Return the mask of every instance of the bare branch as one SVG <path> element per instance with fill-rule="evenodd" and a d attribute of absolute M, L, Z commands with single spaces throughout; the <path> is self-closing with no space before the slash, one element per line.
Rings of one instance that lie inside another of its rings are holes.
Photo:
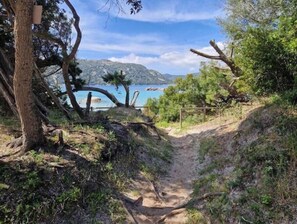
<path fill-rule="evenodd" d="M 237 66 L 235 64 L 232 58 L 227 57 L 225 53 L 221 50 L 215 42 L 216 41 L 212 40 L 211 39 L 210 44 L 215 50 L 219 55 L 220 56 L 212 56 L 192 49 L 189 50 L 192 52 L 198 55 L 209 59 L 216 60 L 220 60 L 224 62 L 231 70 L 234 76 L 238 77 L 242 75 L 242 70 Z"/>
<path fill-rule="evenodd" d="M 119 107 L 124 106 L 124 104 L 120 103 L 114 95 L 105 90 L 100 88 L 84 86 L 85 87 L 81 87 L 78 89 L 74 89 L 73 92 L 82 91 L 93 91 L 101 93 L 108 97 L 115 105 Z"/>
<path fill-rule="evenodd" d="M 77 35 L 76 40 L 70 53 L 68 56 L 68 60 L 70 61 L 70 60 L 74 59 L 74 58 L 76 54 L 82 38 L 82 34 L 81 30 L 79 26 L 80 18 L 72 4 L 71 4 L 69 0 L 64 0 L 67 6 L 68 6 L 72 13 L 74 18 L 74 26 L 77 33 Z"/>
<path fill-rule="evenodd" d="M 203 57 L 214 60 L 220 60 L 222 59 L 218 56 L 215 56 L 209 55 L 193 49 L 190 49 L 191 52 Z"/>

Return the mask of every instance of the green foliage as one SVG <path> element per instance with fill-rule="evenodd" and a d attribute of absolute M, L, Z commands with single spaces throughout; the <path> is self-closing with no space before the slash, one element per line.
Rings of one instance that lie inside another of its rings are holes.
<path fill-rule="evenodd" d="M 217 150 L 219 150 L 219 147 L 215 139 L 213 138 L 205 138 L 200 141 L 199 154 L 199 158 L 200 162 L 204 161 L 207 154 L 214 155 Z"/>
<path fill-rule="evenodd" d="M 118 72 L 117 71 L 112 74 L 110 73 L 105 74 L 107 75 L 102 76 L 103 81 L 105 82 L 114 85 L 117 90 L 119 86 L 122 85 L 126 88 L 126 86 L 132 85 L 131 84 L 131 80 L 126 80 L 126 76 L 124 75 L 122 71 Z"/>
<path fill-rule="evenodd" d="M 65 191 L 61 194 L 56 197 L 56 201 L 60 204 L 61 204 L 62 208 L 66 210 L 64 211 L 68 211 L 71 207 L 74 207 L 75 203 L 79 201 L 79 200 L 82 196 L 82 194 L 81 190 L 77 187 L 74 187 L 70 189 L 66 191 Z"/>
<path fill-rule="evenodd" d="M 201 212 L 194 209 L 187 209 L 188 214 L 187 215 L 188 219 L 186 223 L 187 224 L 192 224 L 196 223 L 203 224 L 207 224 L 208 222 L 207 220 Z"/>
<path fill-rule="evenodd" d="M 200 196 L 207 192 L 216 192 L 223 191 L 229 193 L 220 197 L 216 197 L 212 199 L 208 199 L 205 205 L 205 211 L 212 222 L 227 223 L 233 222 L 248 223 L 280 223 L 285 219 L 288 223 L 293 222 L 293 218 L 295 213 L 295 203 L 297 196 L 296 185 L 297 137 L 296 126 L 297 128 L 296 109 L 294 106 L 279 105 L 266 107 L 256 111 L 239 127 L 240 133 L 238 137 L 234 137 L 234 132 L 227 132 L 222 135 L 216 135 L 211 138 L 200 139 L 200 165 L 199 178 L 194 184 L 194 196 Z M 231 145 L 231 150 L 227 154 L 226 150 L 219 150 L 220 147 L 227 148 Z M 230 139 L 225 143 L 222 142 Z M 207 156 L 207 160 L 203 159 Z"/>
<path fill-rule="evenodd" d="M 238 62 L 245 72 L 245 77 L 248 83 L 252 85 L 254 91 L 259 94 L 270 94 L 276 92 L 282 92 L 294 87 L 296 70 L 295 66 L 295 62 L 297 58 L 297 53 L 288 51 L 284 45 L 282 39 L 278 33 L 278 31 L 255 28 L 249 28 L 244 39 L 241 42 L 241 46 L 238 51 L 240 56 Z"/>
<path fill-rule="evenodd" d="M 240 81 L 240 85 L 245 82 L 257 94 L 264 95 L 283 92 L 292 89 L 296 88 L 296 75 L 297 70 L 296 63 L 297 55 L 296 51 L 297 47 L 296 23 L 297 25 L 296 1 L 266 0 L 261 1 L 257 0 L 256 1 L 250 0 L 244 1 L 228 0 L 226 6 L 228 17 L 220 21 L 223 27 L 229 36 L 235 49 L 235 60 L 237 65 L 242 69 L 244 74 Z"/>
<path fill-rule="evenodd" d="M 187 75 L 184 79 L 180 78 L 176 78 L 174 86 L 170 86 L 164 90 L 164 94 L 158 100 L 154 99 L 149 100 L 146 105 L 151 113 L 155 115 L 158 114 L 159 120 L 164 121 L 177 121 L 179 118 L 180 107 L 190 107 L 196 106 L 200 107 L 205 106 L 215 106 L 220 104 L 224 101 L 226 101 L 226 97 L 230 94 L 224 86 L 229 86 L 231 79 L 229 74 L 225 74 L 221 72 L 215 68 L 216 63 L 212 62 L 209 64 L 202 64 L 199 75 L 195 76 L 191 74 Z"/>

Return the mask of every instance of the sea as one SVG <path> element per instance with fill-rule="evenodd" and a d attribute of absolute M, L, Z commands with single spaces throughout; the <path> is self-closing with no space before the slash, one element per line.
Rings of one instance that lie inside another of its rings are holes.
<path fill-rule="evenodd" d="M 134 91 L 139 91 L 139 95 L 136 102 L 136 107 L 141 107 L 145 105 L 149 97 L 150 98 L 158 98 L 163 94 L 163 90 L 169 86 L 169 84 L 163 85 L 131 85 L 129 86 L 130 90 L 130 103 L 133 96 Z M 91 106 L 92 107 L 96 110 L 97 107 L 114 107 L 115 105 L 103 94 L 96 92 L 92 92 L 92 98 L 93 100 Z M 91 87 L 95 87 L 100 88 L 106 90 L 111 93 L 122 103 L 126 102 L 125 101 L 126 92 L 122 86 L 119 86 L 118 90 L 114 87 L 116 86 L 109 85 L 94 85 Z M 80 91 L 75 93 L 74 93 L 76 97 L 77 101 L 82 108 L 86 108 L 86 104 L 87 96 L 90 91 Z M 99 98 L 98 102 L 93 102 L 96 101 L 93 99 L 97 99 Z M 154 89 L 149 91 L 148 89 Z"/>

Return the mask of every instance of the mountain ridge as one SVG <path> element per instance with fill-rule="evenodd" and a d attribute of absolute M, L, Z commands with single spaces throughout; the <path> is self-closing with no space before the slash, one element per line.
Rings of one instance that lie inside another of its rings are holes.
<path fill-rule="evenodd" d="M 172 80 L 165 78 L 160 72 L 146 68 L 146 67 L 140 64 L 115 62 L 106 59 L 98 60 L 89 60 L 81 59 L 78 60 L 79 66 L 83 72 L 82 71 L 81 77 L 87 81 L 87 84 L 105 84 L 102 78 L 102 76 L 108 73 L 113 73 L 117 71 L 123 71 L 127 78 L 131 80 L 133 84 L 167 84 L 172 82 Z"/>
<path fill-rule="evenodd" d="M 105 59 L 96 60 L 82 59 L 77 60 L 79 68 L 83 71 L 80 75 L 81 79 L 85 80 L 87 85 L 102 85 L 107 84 L 103 81 L 102 76 L 108 73 L 113 73 L 117 71 L 123 71 L 127 78 L 132 81 L 132 84 L 137 84 L 150 85 L 155 84 L 159 85 L 164 84 L 169 84 L 173 83 L 176 77 L 182 77 L 169 74 L 162 74 L 155 70 L 149 69 L 143 65 L 134 63 L 126 63 L 116 62 Z M 49 77 L 48 80 L 50 83 L 61 84 L 63 83 L 63 79 L 61 71 Z M 50 68 L 45 72 L 45 76 L 56 69 L 57 68 Z"/>

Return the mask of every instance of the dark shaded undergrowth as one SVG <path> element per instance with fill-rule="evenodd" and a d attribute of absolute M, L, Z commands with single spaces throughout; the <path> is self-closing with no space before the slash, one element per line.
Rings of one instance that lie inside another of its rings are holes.
<path fill-rule="evenodd" d="M 60 146 L 57 142 L 57 136 L 53 135 L 48 140 L 48 144 L 37 151 L 31 151 L 21 157 L 6 157 L 0 160 L 0 223 L 125 223 L 127 215 L 125 208 L 119 196 L 119 192 L 125 190 L 130 180 L 140 171 L 144 170 L 152 175 L 156 175 L 165 166 L 170 155 L 170 146 L 164 137 L 159 138 L 155 131 L 141 125 L 129 127 L 126 121 L 116 115 L 122 113 L 118 111 L 111 114 L 105 122 L 94 122 L 90 124 L 72 124 L 65 122 L 60 128 L 63 132 L 65 144 Z M 2 121 L 1 132 L 1 139 L 8 139 L 13 128 Z M 130 111 L 135 119 L 146 122 L 144 117 L 135 111 Z M 7 150 L 3 147 L 1 151 Z"/>

